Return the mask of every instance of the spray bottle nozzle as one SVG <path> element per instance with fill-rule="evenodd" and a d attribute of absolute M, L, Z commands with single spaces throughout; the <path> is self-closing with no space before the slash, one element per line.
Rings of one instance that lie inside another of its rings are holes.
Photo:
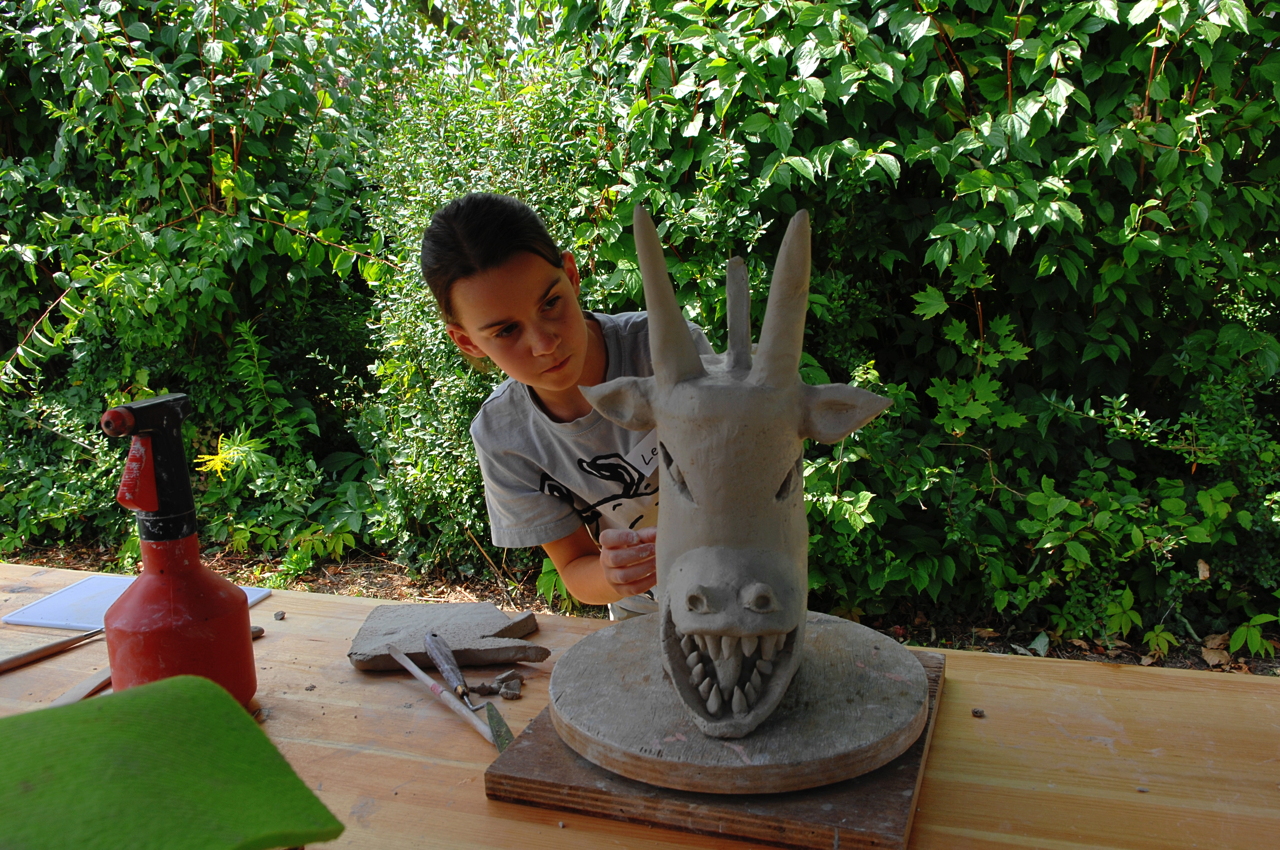
<path fill-rule="evenodd" d="M 194 505 L 181 434 L 181 425 L 191 411 L 188 395 L 175 393 L 122 405 L 108 410 L 101 419 L 102 430 L 112 437 L 133 437 L 117 497 L 119 504 L 136 512 L 141 540 L 173 540 L 194 534 L 196 529 Z"/>
<path fill-rule="evenodd" d="M 107 436 L 122 437 L 142 433 L 166 432 L 176 438 L 180 436 L 180 425 L 190 414 L 191 407 L 188 395 L 180 393 L 172 393 L 148 399 L 129 403 L 110 409 L 102 416 L 100 424 Z"/>

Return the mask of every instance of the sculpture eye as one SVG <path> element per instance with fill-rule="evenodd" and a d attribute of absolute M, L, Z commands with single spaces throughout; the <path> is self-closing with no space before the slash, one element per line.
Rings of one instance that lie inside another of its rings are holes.
<path fill-rule="evenodd" d="M 682 473 L 663 443 L 659 442 L 659 449 L 662 462 L 675 486 L 678 492 L 691 503 L 697 505 L 692 496 Z"/>
<path fill-rule="evenodd" d="M 777 492 L 775 498 L 778 501 L 782 501 L 790 495 L 798 484 L 802 487 L 803 477 L 802 454 L 797 460 L 794 465 L 788 472 Z"/>

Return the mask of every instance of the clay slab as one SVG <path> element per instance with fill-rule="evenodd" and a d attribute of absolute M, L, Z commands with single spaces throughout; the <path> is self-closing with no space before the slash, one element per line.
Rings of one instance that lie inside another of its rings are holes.
<path fill-rule="evenodd" d="M 428 604 L 378 606 L 371 611 L 352 642 L 348 657 L 353 666 L 362 670 L 400 670 L 400 666 L 387 651 L 388 644 L 395 644 L 413 661 L 424 669 L 436 669 L 424 647 L 424 637 L 430 631 L 442 636 L 453 651 L 457 662 L 462 667 L 524 662 L 542 662 L 551 654 L 549 649 L 520 639 L 538 629 L 535 614 L 526 611 L 511 618 L 490 603 L 436 603 Z"/>

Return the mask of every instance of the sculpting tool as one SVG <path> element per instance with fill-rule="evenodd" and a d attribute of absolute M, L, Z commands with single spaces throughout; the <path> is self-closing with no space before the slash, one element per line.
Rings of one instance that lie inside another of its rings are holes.
<path fill-rule="evenodd" d="M 456 699 L 452 698 L 448 690 L 423 671 L 396 646 L 388 646 L 389 653 L 409 672 L 422 683 L 427 685 L 436 696 L 452 710 L 467 721 L 480 734 L 491 744 L 497 745 L 490 727 L 479 719 L 465 706 Z"/>
<path fill-rule="evenodd" d="M 107 686 L 112 681 L 112 671 L 108 665 L 74 686 L 52 702 L 46 707 L 55 707 L 73 704 L 92 695 Z M 256 640 L 265 634 L 265 630 L 260 626 L 253 625 L 250 630 L 252 640 Z M 81 639 L 103 631 L 99 629 L 85 635 L 81 635 Z"/>
<path fill-rule="evenodd" d="M 514 740 L 510 728 L 492 702 L 486 702 L 479 706 L 473 705 L 469 699 L 469 690 L 453 652 L 446 640 L 438 632 L 428 632 L 424 637 L 424 647 L 434 663 L 456 695 L 474 712 L 484 706 L 493 742 L 501 753 Z"/>
<path fill-rule="evenodd" d="M 50 703 L 48 707 L 57 707 L 76 703 L 104 688 L 111 682 L 112 674 L 110 667 L 108 666 L 90 676 L 70 689 Z"/>
<path fill-rule="evenodd" d="M 103 633 L 103 628 L 98 628 L 72 637 L 53 642 L 0 660 L 0 674 L 18 667 L 45 658 L 63 651 Z"/>
<path fill-rule="evenodd" d="M 478 711 L 482 706 L 474 705 L 469 698 L 469 689 L 448 643 L 438 633 L 430 632 L 424 638 L 425 648 L 433 663 L 440 672 L 451 689 L 472 711 Z"/>

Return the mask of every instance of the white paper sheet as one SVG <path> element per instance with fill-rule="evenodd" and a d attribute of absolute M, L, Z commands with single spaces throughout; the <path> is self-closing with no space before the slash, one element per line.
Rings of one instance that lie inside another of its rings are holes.
<path fill-rule="evenodd" d="M 3 617 L 0 621 L 9 624 L 86 631 L 102 627 L 105 612 L 134 580 L 135 576 L 96 574 L 54 592 Z M 270 589 L 242 587 L 247 596 L 249 606 L 253 606 L 271 594 Z"/>

